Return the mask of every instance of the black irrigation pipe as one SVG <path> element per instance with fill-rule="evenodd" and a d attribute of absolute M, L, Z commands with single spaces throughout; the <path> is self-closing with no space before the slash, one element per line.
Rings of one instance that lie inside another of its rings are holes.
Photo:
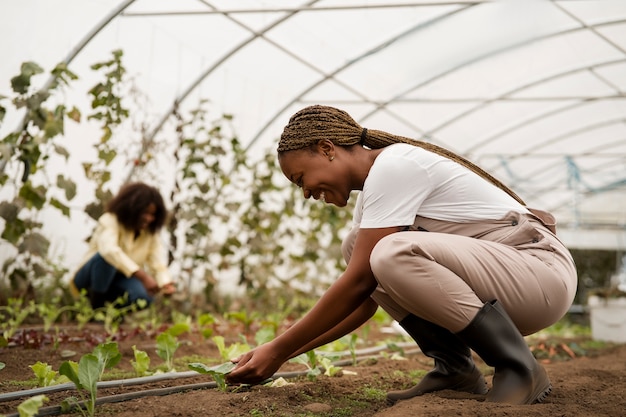
<path fill-rule="evenodd" d="M 187 391 L 214 388 L 218 387 L 215 381 L 210 382 L 180 385 L 177 386 L 146 390 L 108 396 L 97 398 L 95 404 L 97 406 L 102 404 L 122 402 L 149 396 L 162 396 Z M 106 387 L 120 387 L 145 383 L 137 380 L 142 380 L 151 379 L 152 376 L 147 377 L 113 381 L 98 382 L 98 388 L 104 388 L 103 384 L 110 384 Z M 273 375 L 269 380 L 275 380 L 281 378 L 288 379 L 306 375 L 310 370 L 302 371 L 280 372 Z M 37 417 L 56 415 L 63 413 L 62 406 L 50 406 L 38 409 Z M 187 372 L 170 373 L 169 378 L 160 378 L 157 380 L 170 379 L 176 379 L 202 375 L 194 371 Z M 49 390 L 45 392 L 55 392 L 75 388 L 75 384 L 71 383 L 45 388 L 56 388 L 62 385 L 62 389 Z M 344 359 L 344 360 L 333 362 L 332 366 L 348 366 L 353 363 L 353 359 Z M 356 357 L 357 361 L 360 361 L 379 358 L 383 355 L 373 355 L 365 357 Z M 74 405 L 86 409 L 86 401 L 80 401 Z M 411 354 L 420 352 L 419 348 L 410 351 L 406 351 L 405 354 Z M 19 413 L 7 414 L 6 417 L 19 417 Z M 385 349 L 385 347 L 380 348 L 365 349 L 370 350 L 380 351 Z M 18 392 L 19 393 L 37 391 L 36 390 L 26 390 Z M 0 402 L 9 400 L 0 398 Z M 161 374 L 157 377 L 166 376 L 167 374 Z M 410 343 L 409 346 L 414 346 L 414 343 Z M 185 374 L 183 375 L 173 376 L 177 374 Z M 154 382 L 157 378 L 149 381 Z M 28 395 L 36 395 L 32 393 Z"/>

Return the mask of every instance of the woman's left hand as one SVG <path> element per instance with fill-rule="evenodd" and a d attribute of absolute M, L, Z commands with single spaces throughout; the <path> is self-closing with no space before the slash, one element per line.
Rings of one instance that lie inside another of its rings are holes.
<path fill-rule="evenodd" d="M 236 363 L 237 367 L 226 376 L 227 382 L 232 383 L 241 383 L 252 384 L 259 383 L 272 376 L 280 367 L 284 363 L 286 359 L 276 354 L 275 349 L 272 342 L 268 342 L 232 360 L 232 362 Z"/>

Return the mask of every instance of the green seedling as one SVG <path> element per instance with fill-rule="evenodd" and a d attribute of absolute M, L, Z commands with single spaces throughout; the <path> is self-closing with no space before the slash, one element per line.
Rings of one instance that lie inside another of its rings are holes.
<path fill-rule="evenodd" d="M 276 334 L 276 330 L 274 326 L 264 326 L 257 331 L 254 338 L 257 345 L 261 345 L 274 339 Z"/>
<path fill-rule="evenodd" d="M 72 405 L 76 405 L 83 415 L 93 417 L 95 414 L 95 408 L 97 393 L 97 382 L 100 381 L 105 370 L 113 367 L 121 360 L 121 355 L 115 342 L 109 342 L 97 346 L 92 353 L 82 356 L 78 363 L 71 361 L 66 361 L 61 364 L 59 372 L 75 384 L 78 391 L 85 390 L 89 393 L 89 399 L 84 402 L 86 413 L 75 398 L 66 399 L 70 409 Z"/>
<path fill-rule="evenodd" d="M 321 370 L 318 366 L 318 358 L 316 353 L 312 350 L 290 359 L 290 362 L 294 363 L 298 363 L 304 365 L 307 369 L 307 373 L 306 375 L 309 380 L 314 380 L 321 374 Z"/>
<path fill-rule="evenodd" d="M 226 362 L 220 365 L 212 367 L 208 367 L 207 365 L 200 363 L 192 363 L 188 364 L 188 368 L 202 374 L 207 374 L 211 375 L 214 379 L 216 383 L 219 390 L 224 391 L 226 390 L 226 376 L 235 368 L 236 364 L 230 362 Z"/>
<path fill-rule="evenodd" d="M 33 371 L 37 379 L 37 383 L 39 387 L 46 387 L 63 383 L 69 382 L 68 378 L 62 375 L 57 376 L 58 372 L 54 371 L 51 366 L 45 363 L 39 361 L 34 364 L 29 366 Z"/>
<path fill-rule="evenodd" d="M 152 374 L 152 372 L 148 371 L 150 364 L 150 359 L 148 354 L 144 351 L 136 349 L 135 345 L 132 346 L 135 360 L 131 360 L 131 364 L 136 373 L 139 377 L 143 376 L 147 376 Z"/>
<path fill-rule="evenodd" d="M 18 405 L 17 409 L 20 417 L 32 417 L 37 416 L 40 408 L 44 402 L 49 401 L 48 397 L 42 394 L 34 396 L 24 401 Z"/>
<path fill-rule="evenodd" d="M 0 327 L 3 331 L 2 336 L 7 340 L 13 336 L 23 322 L 36 308 L 34 302 L 32 301 L 26 306 L 23 305 L 24 301 L 17 298 L 9 298 L 6 306 L 0 306 Z"/>
<path fill-rule="evenodd" d="M 248 352 L 250 350 L 250 346 L 245 343 L 234 343 L 227 347 L 225 345 L 225 341 L 223 336 L 216 336 L 211 339 L 216 345 L 220 353 L 221 358 L 224 360 L 229 360 L 237 357 L 244 353 Z"/>
<path fill-rule="evenodd" d="M 215 317 L 209 313 L 205 313 L 198 316 L 197 321 L 197 325 L 200 332 L 203 338 L 207 339 L 211 337 L 213 333 L 213 328 L 212 326 L 215 322 Z"/>
<path fill-rule="evenodd" d="M 57 307 L 60 303 L 60 299 L 56 298 L 51 304 L 40 304 L 36 305 L 36 310 L 39 315 L 42 319 L 44 323 L 44 331 L 49 331 L 52 326 L 62 314 L 66 312 L 75 310 L 75 307 L 72 305 Z"/>
<path fill-rule="evenodd" d="M 0 370 L 2 370 L 5 366 L 6 365 L 2 362 L 0 362 Z"/>
<path fill-rule="evenodd" d="M 159 357 L 165 361 L 166 365 L 168 371 L 174 371 L 173 361 L 173 357 L 175 352 L 178 348 L 180 344 L 175 336 L 166 331 L 158 335 L 156 339 L 157 345 L 156 353 Z"/>

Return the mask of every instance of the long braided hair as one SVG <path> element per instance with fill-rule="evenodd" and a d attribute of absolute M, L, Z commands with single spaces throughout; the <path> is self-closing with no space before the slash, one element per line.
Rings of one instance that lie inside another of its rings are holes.
<path fill-rule="evenodd" d="M 420 147 L 450 159 L 466 167 L 506 192 L 521 204 L 525 205 L 522 199 L 504 184 L 476 165 L 461 156 L 434 144 L 391 134 L 384 131 L 363 128 L 345 111 L 329 106 L 313 105 L 302 109 L 291 117 L 280 138 L 277 150 L 279 155 L 292 150 L 312 148 L 322 139 L 328 139 L 335 145 L 347 147 L 358 144 L 373 149 L 379 149 L 395 143 L 405 143 Z"/>

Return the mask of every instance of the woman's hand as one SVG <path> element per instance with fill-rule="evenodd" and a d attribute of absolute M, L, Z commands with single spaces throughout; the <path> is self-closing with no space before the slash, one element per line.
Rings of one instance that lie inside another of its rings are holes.
<path fill-rule="evenodd" d="M 174 284 L 175 283 L 167 283 L 160 288 L 160 293 L 166 296 L 172 295 L 172 294 L 176 292 L 176 288 Z"/>
<path fill-rule="evenodd" d="M 238 365 L 226 377 L 228 383 L 241 383 L 252 384 L 259 383 L 272 376 L 277 371 L 287 358 L 280 357 L 276 352 L 272 342 L 269 342 L 231 360 Z"/>
<path fill-rule="evenodd" d="M 143 270 L 137 270 L 133 275 L 142 283 L 146 290 L 150 295 L 154 295 L 159 292 L 159 288 L 158 284 L 154 278 Z"/>

